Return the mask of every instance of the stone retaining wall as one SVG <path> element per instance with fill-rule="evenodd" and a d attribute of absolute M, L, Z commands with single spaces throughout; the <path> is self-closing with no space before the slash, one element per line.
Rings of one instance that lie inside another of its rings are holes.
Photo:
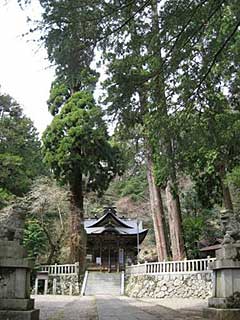
<path fill-rule="evenodd" d="M 48 287 L 47 294 L 68 295 L 79 295 L 80 293 L 83 279 L 83 275 L 80 279 L 80 282 L 78 282 L 78 276 L 76 275 L 61 275 L 51 276 L 51 274 L 48 278 Z M 39 285 L 38 294 L 43 294 L 43 283 L 40 284 L 41 279 L 40 281 L 39 279 Z M 35 294 L 35 292 L 34 287 L 32 293 Z"/>
<path fill-rule="evenodd" d="M 49 294 L 53 294 L 53 280 L 55 277 L 56 281 L 56 294 L 65 295 L 80 295 L 81 285 L 82 280 L 79 284 L 78 280 L 78 276 L 76 275 L 61 275 L 57 276 L 49 276 L 49 288 L 48 290 Z"/>
<path fill-rule="evenodd" d="M 181 298 L 207 298 L 211 296 L 212 290 L 212 273 L 198 273 L 196 274 L 177 274 L 155 275 L 131 275 L 126 277 L 125 294 L 131 297 L 136 297 L 141 298 L 141 297 L 164 298 L 176 297 Z"/>

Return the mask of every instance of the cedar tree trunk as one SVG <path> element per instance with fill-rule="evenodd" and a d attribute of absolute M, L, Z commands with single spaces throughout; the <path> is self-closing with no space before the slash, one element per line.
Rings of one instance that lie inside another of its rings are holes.
<path fill-rule="evenodd" d="M 166 202 L 168 210 L 169 223 L 171 246 L 173 260 L 181 260 L 185 258 L 184 242 L 182 228 L 181 214 L 179 197 L 178 194 L 174 194 L 174 190 L 172 181 L 169 179 L 167 183 L 166 190 Z"/>
<path fill-rule="evenodd" d="M 171 133 L 167 127 L 167 123 L 164 123 L 165 131 L 161 138 L 161 143 L 168 159 L 170 160 L 169 165 L 169 176 L 166 189 L 167 202 L 169 221 L 170 235 L 173 259 L 177 260 L 185 258 L 181 218 L 181 212 L 179 198 L 177 191 L 174 187 L 176 183 L 176 176 L 175 172 L 176 170 L 174 158 L 174 153 L 172 148 Z M 152 0 L 151 4 L 152 12 L 152 29 L 156 37 L 156 41 L 152 45 L 152 52 L 155 58 L 158 59 L 158 64 L 153 71 L 157 72 L 153 85 L 155 86 L 154 91 L 154 99 L 158 110 L 159 120 L 166 119 L 167 122 L 169 118 L 167 105 L 165 81 L 165 72 L 163 67 L 164 63 L 161 53 L 161 45 L 160 38 L 156 36 L 160 34 L 159 20 L 158 1 L 156 0 Z"/>
<path fill-rule="evenodd" d="M 73 182 L 70 186 L 71 195 L 70 196 L 70 202 L 71 220 L 71 224 L 70 255 L 70 259 L 72 263 L 79 262 L 79 273 L 83 273 L 85 270 L 86 245 L 87 240 L 86 237 L 86 233 L 84 227 L 84 217 L 83 202 L 82 181 L 82 177 L 77 176 L 80 177 Z"/>
<path fill-rule="evenodd" d="M 147 158 L 146 156 L 147 164 L 147 177 L 149 189 L 151 211 L 153 220 L 155 236 L 156 244 L 158 259 L 160 261 L 167 260 L 167 248 L 165 235 L 164 220 L 164 213 L 161 194 L 160 190 L 156 184 L 154 179 L 153 170 L 153 164 L 151 152 L 147 152 Z"/>

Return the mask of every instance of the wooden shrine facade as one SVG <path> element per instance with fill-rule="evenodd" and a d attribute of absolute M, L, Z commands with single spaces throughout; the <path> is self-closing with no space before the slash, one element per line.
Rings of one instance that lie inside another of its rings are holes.
<path fill-rule="evenodd" d="M 103 216 L 84 220 L 84 225 L 87 235 L 87 260 L 88 270 L 98 270 L 111 272 L 115 272 L 124 270 L 126 264 L 130 264 L 134 262 L 139 251 L 139 247 L 149 230 L 142 228 L 142 222 L 136 219 L 127 219 L 123 217 L 119 217 L 114 207 L 106 207 L 104 209 Z"/>

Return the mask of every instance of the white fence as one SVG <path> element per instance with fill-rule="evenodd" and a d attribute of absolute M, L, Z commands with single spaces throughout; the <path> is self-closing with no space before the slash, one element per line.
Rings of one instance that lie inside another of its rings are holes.
<path fill-rule="evenodd" d="M 178 273 L 195 273 L 210 272 L 209 267 L 209 263 L 210 263 L 216 260 L 216 258 L 208 258 L 206 259 L 187 260 L 175 261 L 171 261 L 155 262 L 151 263 L 147 262 L 143 264 L 139 264 L 126 267 L 126 274 L 155 274 Z M 40 271 L 48 272 L 49 275 L 71 275 L 78 274 L 78 270 L 79 264 L 75 263 L 76 264 L 68 264 L 60 265 L 56 264 L 52 265 L 43 265 L 40 267 Z"/>
<path fill-rule="evenodd" d="M 209 258 L 205 259 L 188 260 L 174 261 L 168 261 L 148 263 L 148 262 L 141 264 L 129 266 L 126 267 L 126 273 L 129 274 L 155 274 L 178 273 L 197 273 L 210 272 L 209 267 L 209 263 L 214 261 L 217 259 L 215 258 Z"/>
<path fill-rule="evenodd" d="M 73 275 L 78 274 L 78 271 L 79 263 L 74 263 L 76 264 L 68 264 L 60 265 L 56 264 L 52 265 L 43 265 L 40 267 L 40 271 L 43 271 L 48 272 L 49 275 Z"/>

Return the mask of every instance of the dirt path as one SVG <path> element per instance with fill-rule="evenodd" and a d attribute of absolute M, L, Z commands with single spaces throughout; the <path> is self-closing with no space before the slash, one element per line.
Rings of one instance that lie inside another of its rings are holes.
<path fill-rule="evenodd" d="M 206 301 L 194 299 L 136 299 L 123 296 L 90 296 L 80 297 L 58 296 L 54 296 L 38 296 L 36 299 L 36 308 L 40 308 L 40 320 L 202 320 L 202 308 L 206 306 Z"/>

